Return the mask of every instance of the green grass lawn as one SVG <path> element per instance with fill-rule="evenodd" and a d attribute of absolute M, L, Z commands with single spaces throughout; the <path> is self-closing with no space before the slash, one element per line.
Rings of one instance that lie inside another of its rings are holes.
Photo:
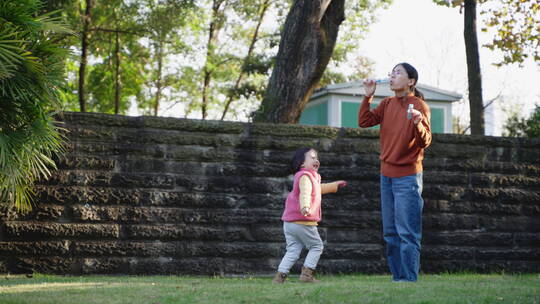
<path fill-rule="evenodd" d="M 102 304 L 119 303 L 151 303 L 285 303 L 289 304 L 304 303 L 495 303 L 540 303 L 540 274 L 510 275 L 445 274 L 443 275 L 422 275 L 418 283 L 390 282 L 390 276 L 366 275 L 320 276 L 321 282 L 316 284 L 304 284 L 297 281 L 298 277 L 292 277 L 283 285 L 271 284 L 271 278 L 250 277 L 242 278 L 223 278 L 168 276 L 92 276 L 70 277 L 42 275 L 34 275 L 33 279 L 22 276 L 2 276 L 0 283 L 0 304 L 15 303 L 98 303 Z"/>

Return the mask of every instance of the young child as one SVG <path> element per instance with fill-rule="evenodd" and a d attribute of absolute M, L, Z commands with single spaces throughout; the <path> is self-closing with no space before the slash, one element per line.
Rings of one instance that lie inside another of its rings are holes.
<path fill-rule="evenodd" d="M 346 186 L 346 182 L 342 180 L 325 184 L 321 184 L 321 177 L 317 172 L 320 165 L 316 150 L 308 147 L 296 150 L 292 160 L 292 168 L 295 173 L 293 188 L 286 199 L 284 212 L 282 217 L 284 233 L 286 240 L 286 252 L 278 268 L 278 271 L 273 280 L 274 283 L 283 283 L 288 275 L 290 269 L 299 258 L 301 251 L 304 247 L 309 251 L 305 259 L 300 277 L 300 282 L 316 282 L 319 280 L 314 279 L 314 272 L 323 249 L 323 244 L 317 229 L 317 224 L 321 219 L 321 195 L 328 193 L 336 193 L 339 187 Z"/>

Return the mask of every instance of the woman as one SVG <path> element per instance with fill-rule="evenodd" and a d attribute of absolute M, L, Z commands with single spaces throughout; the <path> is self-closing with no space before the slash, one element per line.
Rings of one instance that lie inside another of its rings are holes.
<path fill-rule="evenodd" d="M 381 198 L 381 206 L 383 225 L 383 234 L 386 245 L 386 257 L 394 281 L 417 281 L 420 264 L 420 245 L 422 229 L 422 215 L 423 201 L 421 196 L 422 190 L 422 162 L 424 155 L 424 149 L 430 145 L 431 141 L 430 118 L 430 111 L 423 99 L 423 95 L 415 87 L 418 80 L 418 74 L 415 68 L 407 63 L 400 63 L 395 66 L 389 76 L 390 89 L 394 92 L 395 96 L 386 98 L 374 109 L 370 111 L 370 104 L 376 88 L 376 81 L 367 79 L 363 82 L 365 93 L 365 97 L 360 108 L 358 116 L 359 126 L 365 128 L 380 124 L 381 168 L 380 182 Z"/>

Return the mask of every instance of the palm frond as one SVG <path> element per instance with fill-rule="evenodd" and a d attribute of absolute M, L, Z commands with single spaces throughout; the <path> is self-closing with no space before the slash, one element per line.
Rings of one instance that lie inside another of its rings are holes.
<path fill-rule="evenodd" d="M 20 53 L 23 53 L 23 51 L 18 44 L 24 41 L 18 40 L 0 40 L 0 64 L 5 65 L 3 64 L 15 65 L 24 59 Z"/>
<path fill-rule="evenodd" d="M 71 35 L 75 33 L 73 32 L 63 20 L 62 17 L 52 17 L 60 11 L 53 11 L 40 16 L 35 19 L 37 21 L 41 24 L 43 31 L 56 33 L 57 34 L 67 34 Z"/>
<path fill-rule="evenodd" d="M 3 183 L 0 187 L 0 197 L 5 198 L 10 197 L 12 202 L 17 206 L 20 211 L 25 212 L 31 207 L 31 201 L 33 181 L 39 179 L 48 179 L 51 175 L 50 168 L 56 169 L 56 165 L 50 156 L 63 152 L 63 147 L 62 143 L 65 138 L 60 132 L 61 128 L 55 126 L 52 120 L 45 120 L 37 119 L 28 129 L 24 128 L 16 131 L 10 132 L 8 136 L 4 135 L 0 135 L 0 163 L 2 164 L 0 174 L 0 179 Z"/>
<path fill-rule="evenodd" d="M 51 169 L 57 168 L 52 157 L 63 152 L 64 130 L 56 126 L 50 109 L 59 106 L 59 94 L 56 87 L 62 86 L 64 81 L 64 71 L 63 64 L 68 50 L 56 44 L 53 39 L 57 33 L 72 33 L 59 18 L 52 16 L 55 12 L 37 17 L 34 16 L 40 7 L 40 0 L 18 0 L 16 1 L 0 1 L 0 202 L 12 203 L 22 212 L 29 211 L 32 207 L 33 188 L 34 182 L 39 179 L 46 179 L 52 175 Z"/>

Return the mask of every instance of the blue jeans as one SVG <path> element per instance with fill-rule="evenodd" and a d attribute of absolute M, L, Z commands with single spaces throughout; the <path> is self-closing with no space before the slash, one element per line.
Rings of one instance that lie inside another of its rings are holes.
<path fill-rule="evenodd" d="M 388 264 L 394 281 L 417 281 L 420 265 L 420 245 L 422 230 L 422 216 L 423 200 L 421 196 L 422 190 L 422 173 L 396 178 L 391 178 L 381 175 L 380 177 L 381 199 L 381 206 L 383 225 L 383 236 L 386 243 L 386 255 Z"/>

